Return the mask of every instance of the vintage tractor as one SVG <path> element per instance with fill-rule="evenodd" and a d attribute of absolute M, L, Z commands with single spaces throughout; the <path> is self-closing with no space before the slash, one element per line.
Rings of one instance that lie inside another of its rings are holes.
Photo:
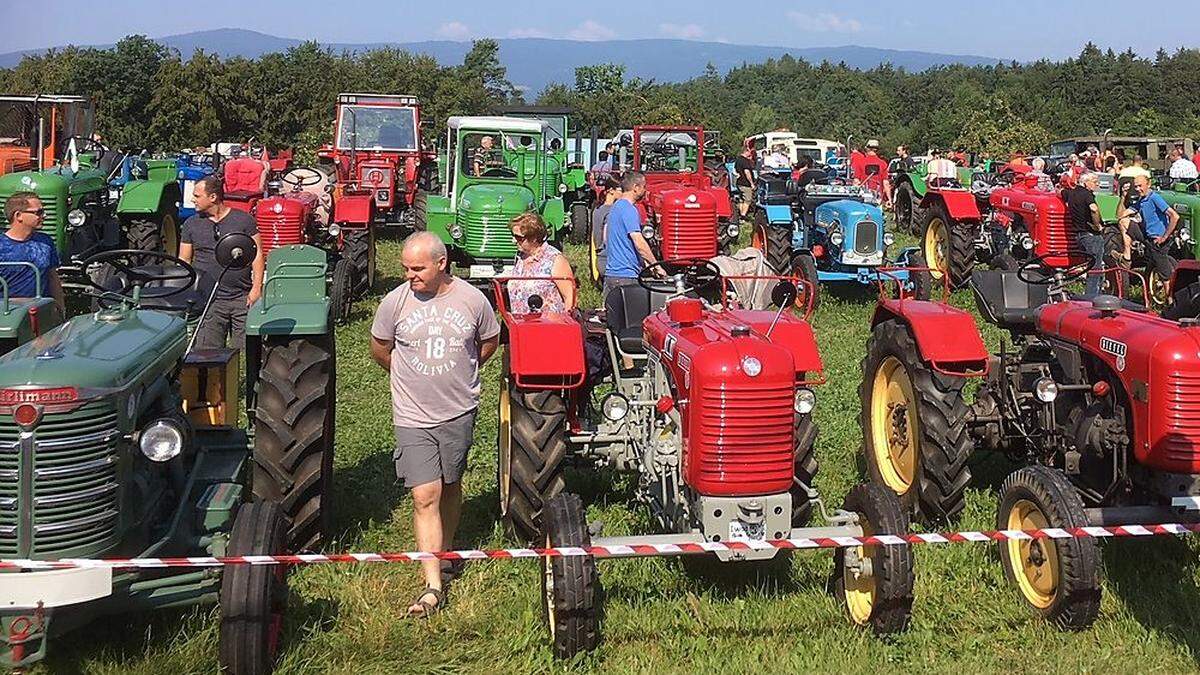
<path fill-rule="evenodd" d="M 0 558 L 38 559 L 277 554 L 320 546 L 328 514 L 333 435 L 334 347 L 324 290 L 324 253 L 299 245 L 272 253 L 263 296 L 247 317 L 246 407 L 251 427 L 240 428 L 239 353 L 228 349 L 189 351 L 188 323 L 207 309 L 205 298 L 196 296 L 196 271 L 172 255 L 131 250 L 104 251 L 85 262 L 115 267 L 114 285 L 89 289 L 101 306 L 97 313 L 78 316 L 0 357 Z M 222 668 L 235 673 L 268 673 L 278 650 L 287 597 L 286 567 L 244 565 L 213 569 L 145 569 L 77 568 L 62 571 L 0 571 L 0 665 L 20 670 L 45 658 L 52 638 L 104 615 L 207 603 L 220 605 L 219 657 Z M 256 254 L 251 238 L 232 233 L 218 241 L 216 259 L 228 270 L 249 264 Z M 137 263 L 148 255 L 154 264 Z"/>
<path fill-rule="evenodd" d="M 643 234 L 660 258 L 711 258 L 728 249 L 738 236 L 738 223 L 732 217 L 732 207 L 728 188 L 715 186 L 705 167 L 705 133 L 702 127 L 635 126 L 627 143 L 623 136 L 620 148 L 621 164 L 625 163 L 626 144 L 631 144 L 633 166 L 646 175 L 647 195 L 637 206 L 643 213 Z"/>
<path fill-rule="evenodd" d="M 949 305 L 909 300 L 881 302 L 875 311 L 860 390 L 865 460 L 872 479 L 896 491 L 909 511 L 930 522 L 954 518 L 963 509 L 963 491 L 971 482 L 969 459 L 977 447 L 1000 452 L 1025 466 L 1008 476 L 999 492 L 998 529 L 1073 528 L 1098 525 L 1196 521 L 1200 494 L 1200 439 L 1195 422 L 1200 394 L 1195 373 L 1200 369 L 1200 339 L 1194 320 L 1173 321 L 1148 313 L 1144 306 L 1105 294 L 1086 301 L 1071 298 L 1064 288 L 1088 274 L 1089 261 L 1065 267 L 1048 254 L 1015 271 L 977 271 L 969 281 L 981 316 L 1010 335 L 997 354 L 989 355 L 972 315 Z M 1100 604 L 1100 556 L 1095 539 L 1029 539 L 1001 542 L 1001 560 L 1024 601 L 1045 618 L 1068 628 L 1086 628 L 1096 617 Z M 972 376 L 983 380 L 969 399 L 963 390 Z"/>
<path fill-rule="evenodd" d="M 510 270 L 518 248 L 508 225 L 513 217 L 531 210 L 540 213 L 547 223 L 549 241 L 560 242 L 565 232 L 565 218 L 562 195 L 556 190 L 549 190 L 543 175 L 561 171 L 553 154 L 546 151 L 545 144 L 551 133 L 551 125 L 544 120 L 500 117 L 450 117 L 447 123 L 448 139 L 445 154 L 450 180 L 444 184 L 440 195 L 429 195 L 427 227 L 446 243 L 461 274 L 473 282 L 483 283 Z"/>
<path fill-rule="evenodd" d="M 195 183 L 200 180 L 219 171 L 223 157 L 218 153 L 214 152 L 207 154 L 193 154 L 189 152 L 178 155 L 176 161 L 177 178 L 179 185 L 181 200 L 178 212 L 179 222 L 183 222 L 196 213 L 195 205 L 192 196 Z"/>
<path fill-rule="evenodd" d="M 823 366 L 808 319 L 791 312 L 797 293 L 790 280 L 776 285 L 770 296 L 778 311 L 743 309 L 732 303 L 709 304 L 702 297 L 728 297 L 719 271 L 709 260 L 663 261 L 643 270 L 636 285 L 617 288 L 606 299 L 607 329 L 571 314 L 541 312 L 541 297 L 529 298 L 529 313 L 515 314 L 504 300 L 505 291 L 519 280 L 498 280 L 494 289 L 508 334 L 498 415 L 499 491 L 502 519 L 519 535 L 550 547 L 655 543 L 752 542 L 794 537 L 903 533 L 908 526 L 895 495 L 877 486 L 854 486 L 842 509 L 827 511 L 811 480 L 816 472 L 813 386 L 823 380 Z M 854 622 L 885 634 L 905 629 L 912 603 L 912 557 L 907 545 L 839 549 L 833 577 Z M 543 599 L 555 656 L 564 657 L 595 648 L 599 638 L 600 584 L 593 557 L 544 558 Z M 580 497 L 568 492 L 564 469 L 570 461 L 609 467 L 636 474 L 636 498 L 646 505 L 660 535 L 596 537 L 599 526 L 589 527 Z M 588 379 L 584 340 L 603 342 L 612 379 Z M 780 551 L 769 545 L 718 552 L 723 562 L 771 559 Z M 823 521 L 818 527 L 805 527 L 812 515 Z M 760 279 L 774 285 L 780 277 Z"/>
<path fill-rule="evenodd" d="M 557 193 L 561 195 L 567 220 L 567 240 L 574 244 L 587 243 L 591 228 L 591 215 L 594 204 L 594 191 L 588 181 L 585 154 L 578 150 L 570 152 L 569 117 L 573 111 L 569 108 L 534 106 L 509 106 L 501 109 L 500 114 L 507 117 L 542 120 L 549 124 L 545 148 L 553 160 L 546 165 L 551 169 L 544 174 L 547 195 Z"/>
<path fill-rule="evenodd" d="M 109 182 L 110 188 L 117 188 L 120 194 L 116 207 L 116 215 L 124 240 L 123 247 L 148 251 L 159 251 L 174 255 L 178 254 L 180 235 L 179 205 L 184 202 L 178 177 L 177 160 L 172 157 L 154 157 L 144 153 L 129 153 L 122 157 L 118 174 Z"/>
<path fill-rule="evenodd" d="M 64 155 L 70 140 L 77 138 L 92 139 L 95 112 L 92 102 L 86 97 L 62 95 L 34 95 L 30 96 L 0 96 L 0 175 L 25 171 L 35 171 L 54 166 Z"/>
<path fill-rule="evenodd" d="M 860 284 L 876 284 L 881 281 L 879 268 L 904 267 L 889 271 L 887 278 L 899 280 L 903 291 L 919 299 L 929 299 L 931 279 L 920 250 L 914 247 L 902 249 L 892 260 L 888 255 L 888 248 L 894 244 L 894 235 L 885 231 L 883 213 L 874 194 L 860 186 L 832 183 L 813 183 L 798 189 L 787 172 L 760 172 L 753 218 L 752 244 L 763 251 L 768 264 L 779 274 L 792 274 L 805 280 L 816 294 L 811 300 L 814 307 L 819 304 L 819 282 L 856 282 Z"/>

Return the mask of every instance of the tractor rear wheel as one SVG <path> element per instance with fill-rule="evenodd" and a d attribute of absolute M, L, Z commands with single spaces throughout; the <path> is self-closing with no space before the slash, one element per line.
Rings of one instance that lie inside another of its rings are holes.
<path fill-rule="evenodd" d="M 521 540 L 535 541 L 541 532 L 543 515 L 548 501 L 561 493 L 565 487 L 563 472 L 567 451 L 568 409 L 566 400 L 559 391 L 527 391 L 516 386 L 506 374 L 500 390 L 498 418 L 498 479 L 501 519 Z"/>
<path fill-rule="evenodd" d="M 597 647 L 600 635 L 599 616 L 600 581 L 594 556 L 542 556 L 541 561 L 542 575 L 543 609 L 555 657 L 566 659 L 580 652 L 591 651 Z M 564 493 L 546 501 L 543 541 L 546 547 L 589 547 L 591 542 L 582 502 L 578 494 Z"/>
<path fill-rule="evenodd" d="M 897 321 L 885 321 L 876 326 L 868 343 L 867 354 L 862 363 L 863 376 L 860 391 L 864 454 L 868 475 L 874 483 L 888 487 L 899 496 L 905 511 L 928 523 L 953 520 L 965 507 L 964 492 L 970 480 L 968 460 L 974 446 L 968 427 L 969 409 L 961 394 L 966 378 L 941 375 L 921 361 L 915 343 L 906 326 Z"/>
<path fill-rule="evenodd" d="M 150 217 L 144 218 L 135 218 L 125 221 L 125 236 L 128 248 L 144 251 L 157 252 L 163 252 L 173 256 L 178 255 L 179 245 L 179 228 L 176 217 L 173 213 L 165 212 L 160 212 Z M 146 264 L 151 261 L 147 257 Z"/>
<path fill-rule="evenodd" d="M 334 322 L 339 325 L 344 325 L 348 323 L 353 301 L 353 287 L 354 273 L 350 261 L 344 257 L 337 257 L 331 277 L 329 294 L 331 314 Z"/>
<path fill-rule="evenodd" d="M 568 236 L 568 240 L 571 244 L 580 245 L 588 242 L 591 234 L 591 213 L 586 203 L 579 202 L 572 205 L 570 209 L 570 231 Z"/>
<path fill-rule="evenodd" d="M 895 217 L 898 230 L 920 236 L 921 232 L 919 228 L 924 223 L 924 210 L 919 207 L 920 201 L 917 197 L 914 189 L 910 183 L 904 182 L 897 188 L 894 200 L 895 204 Z"/>
<path fill-rule="evenodd" d="M 419 190 L 414 197 L 411 207 L 413 211 L 412 226 L 414 231 L 425 231 L 427 227 L 428 201 L 428 193 L 423 190 Z"/>
<path fill-rule="evenodd" d="M 914 269 L 909 272 L 909 280 L 911 284 L 911 298 L 918 300 L 927 301 L 933 296 L 933 279 L 929 269 Z M 923 268 L 928 267 L 926 260 L 919 250 L 914 250 L 908 258 L 908 266 L 915 268 Z"/>
<path fill-rule="evenodd" d="M 1077 630 L 1088 628 L 1097 618 L 1101 600 L 1100 573 L 1100 555 L 1096 541 L 1091 538 L 1062 539 L 1038 538 L 1000 541 L 1001 558 L 1007 579 L 1016 585 L 1023 600 L 1045 619 L 1063 628 Z M 1031 465 L 1008 475 L 1001 488 L 996 528 L 1004 530 L 1025 530 L 1051 528 L 1070 530 L 1089 525 L 1083 504 L 1076 490 L 1060 471 L 1040 465 Z"/>
<path fill-rule="evenodd" d="M 834 586 L 837 595 L 843 600 L 854 624 L 871 628 L 877 636 L 902 632 L 907 628 L 912 610 L 914 577 L 911 544 L 896 544 L 839 548 L 835 551 Z M 858 514 L 864 536 L 879 535 L 903 535 L 908 533 L 908 521 L 896 495 L 884 487 L 872 484 L 860 484 L 850 489 L 842 509 Z"/>
<path fill-rule="evenodd" d="M 236 675 L 264 675 L 272 671 L 279 649 L 288 596 L 287 567 L 283 565 L 261 565 L 237 564 L 224 567 L 219 595 L 220 617 L 219 646 L 219 661 L 223 670 Z M 277 555 L 286 553 L 287 522 L 278 503 L 255 501 L 243 504 L 237 511 L 226 551 L 227 556 Z"/>
<path fill-rule="evenodd" d="M 936 203 L 924 212 L 922 228 L 922 251 L 932 270 L 931 275 L 939 282 L 944 274 L 949 274 L 951 288 L 959 288 L 967 283 L 974 265 L 974 235 L 970 223 L 959 223 L 952 220 L 941 203 Z"/>
<path fill-rule="evenodd" d="M 809 304 L 805 294 L 811 294 L 811 308 L 814 312 L 819 306 L 821 297 L 818 273 L 815 260 L 810 253 L 805 252 L 796 255 L 792 263 L 792 275 L 805 282 L 804 288 L 798 293 L 796 303 L 802 307 Z"/>
<path fill-rule="evenodd" d="M 286 545 L 289 551 L 315 550 L 324 542 L 331 513 L 330 499 L 334 451 L 335 361 L 333 338 L 324 336 L 315 338 L 274 337 L 265 340 L 262 349 L 262 363 L 257 384 L 252 488 L 256 498 L 278 503 L 291 522 Z"/>
<path fill-rule="evenodd" d="M 792 519 L 791 524 L 793 528 L 804 527 L 810 520 L 813 508 L 813 504 L 807 491 L 795 482 L 799 481 L 809 488 L 813 488 L 813 480 L 819 468 L 815 452 L 815 441 L 818 434 L 818 427 L 811 418 L 811 414 L 796 414 L 794 428 L 795 447 L 794 480 L 790 491 L 792 499 Z"/>
<path fill-rule="evenodd" d="M 1166 276 L 1161 275 L 1153 261 L 1148 261 L 1145 273 L 1147 288 L 1145 294 L 1148 306 L 1158 309 L 1166 307 L 1171 301 L 1170 281 L 1178 264 L 1174 258 L 1167 258 L 1166 265 L 1171 272 Z"/>
<path fill-rule="evenodd" d="M 343 257 L 349 260 L 353 267 L 353 297 L 358 298 L 364 297 L 373 289 L 376 277 L 376 245 L 374 231 L 369 225 L 366 229 L 357 229 L 346 231 L 344 235 L 344 253 Z"/>
<path fill-rule="evenodd" d="M 759 209 L 755 211 L 752 235 L 752 245 L 763 251 L 764 258 L 775 274 L 786 275 L 791 272 L 792 244 L 790 228 L 774 226 L 768 223 L 765 212 Z"/>

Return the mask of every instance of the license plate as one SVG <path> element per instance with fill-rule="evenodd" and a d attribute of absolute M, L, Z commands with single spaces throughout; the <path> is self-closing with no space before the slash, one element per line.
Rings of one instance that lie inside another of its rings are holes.
<path fill-rule="evenodd" d="M 490 278 L 502 276 L 507 276 L 511 274 L 513 269 L 512 265 L 504 266 L 501 271 L 497 272 L 496 268 L 490 265 L 471 265 L 469 268 L 469 276 L 472 278 Z"/>
<path fill-rule="evenodd" d="M 765 537 L 765 529 L 762 524 L 746 523 L 736 520 L 729 523 L 729 539 L 737 541 L 763 540 Z"/>

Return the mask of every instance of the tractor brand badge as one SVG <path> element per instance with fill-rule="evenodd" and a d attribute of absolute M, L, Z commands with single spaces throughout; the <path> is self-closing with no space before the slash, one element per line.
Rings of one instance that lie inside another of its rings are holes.
<path fill-rule="evenodd" d="M 1021 206 L 1024 209 L 1032 211 L 1036 209 L 1036 205 L 1031 202 L 1023 202 Z"/>
<path fill-rule="evenodd" d="M 685 371 L 690 371 L 691 364 L 691 360 L 689 356 L 685 353 L 680 353 L 678 357 L 677 362 L 680 368 Z"/>
<path fill-rule="evenodd" d="M 32 404 L 49 404 L 74 402 L 79 397 L 76 389 L 69 387 L 62 388 L 31 390 L 8 389 L 0 390 L 0 406 L 11 406 L 25 403 Z"/>
<path fill-rule="evenodd" d="M 663 353 L 667 358 L 674 358 L 677 339 L 674 335 L 667 335 L 664 340 Z"/>
<path fill-rule="evenodd" d="M 1188 215 L 1190 212 L 1189 206 L 1186 204 L 1180 203 L 1173 205 L 1174 210 L 1180 215 Z"/>
<path fill-rule="evenodd" d="M 1119 371 L 1124 371 L 1126 364 L 1127 344 L 1106 337 L 1102 337 L 1100 341 L 1100 349 L 1104 352 L 1116 357 L 1116 366 Z"/>
<path fill-rule="evenodd" d="M 1006 196 L 1002 198 L 1002 205 L 1006 207 L 1010 205 L 1010 198 Z"/>

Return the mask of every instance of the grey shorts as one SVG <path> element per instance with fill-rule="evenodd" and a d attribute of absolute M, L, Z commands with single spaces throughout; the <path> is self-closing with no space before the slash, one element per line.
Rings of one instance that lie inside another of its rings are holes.
<path fill-rule="evenodd" d="M 473 410 L 436 426 L 428 428 L 420 428 L 395 426 L 396 445 L 394 456 L 397 479 L 402 481 L 405 487 L 410 488 L 440 480 L 445 485 L 459 482 L 466 469 L 468 452 L 472 444 L 475 419 L 477 411 Z"/>
<path fill-rule="evenodd" d="M 754 188 L 751 186 L 738 186 L 738 189 L 742 197 L 744 203 L 750 204 L 754 204 Z"/>

